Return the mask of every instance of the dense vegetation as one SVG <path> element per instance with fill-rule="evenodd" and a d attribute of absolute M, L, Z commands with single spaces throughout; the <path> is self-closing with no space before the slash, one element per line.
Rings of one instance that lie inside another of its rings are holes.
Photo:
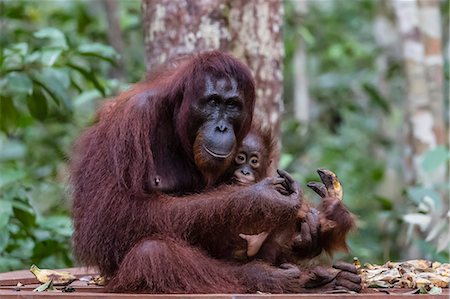
<path fill-rule="evenodd" d="M 106 17 L 100 1 L 89 2 L 73 1 L 8 1 L 1 3 L 3 16 L 1 42 L 3 51 L 0 60 L 1 69 L 0 92 L 0 138 L 1 146 L 0 161 L 1 165 L 0 192 L 0 271 L 23 268 L 35 263 L 43 267 L 57 268 L 73 265 L 70 241 L 72 231 L 68 199 L 66 162 L 70 154 L 70 147 L 77 134 L 92 121 L 94 112 L 99 100 L 115 93 L 127 85 L 109 76 L 120 57 L 107 43 L 107 28 Z M 120 19 L 128 57 L 122 57 L 128 67 L 125 71 L 126 82 L 136 82 L 144 72 L 142 34 L 139 1 L 121 2 Z"/>
<path fill-rule="evenodd" d="M 34 263 L 42 267 L 59 268 L 73 265 L 70 242 L 72 230 L 69 211 L 66 164 L 74 137 L 92 121 L 95 109 L 101 99 L 113 95 L 130 83 L 139 80 L 144 72 L 142 31 L 140 1 L 119 1 L 120 23 L 125 46 L 122 58 L 108 44 L 106 14 L 100 1 L 7 1 L 1 3 L 2 16 L 0 98 L 0 271 L 25 268 Z M 286 55 L 285 86 L 286 108 L 292 106 L 292 61 L 298 39 L 303 39 L 307 47 L 310 93 L 315 102 L 308 125 L 300 125 L 288 112 L 283 125 L 284 140 L 281 166 L 294 173 L 301 183 L 317 179 L 314 171 L 319 165 L 336 171 L 344 185 L 345 201 L 359 217 L 359 232 L 353 235 L 351 241 L 352 254 L 364 261 L 377 262 L 404 257 L 407 247 L 415 249 L 420 257 L 448 261 L 448 254 L 437 249 L 436 239 L 448 223 L 447 215 L 440 215 L 435 235 L 415 233 L 405 221 L 408 213 L 417 212 L 426 218 L 445 206 L 440 191 L 442 187 L 405 186 L 401 180 L 401 150 L 402 102 L 405 92 L 401 61 L 389 60 L 389 68 L 383 75 L 388 84 L 388 92 L 379 92 L 377 82 L 381 75 L 377 65 L 377 57 L 383 53 L 373 40 L 372 27 L 377 10 L 376 1 L 339 1 L 339 5 L 323 7 L 311 6 L 306 17 L 299 17 L 287 2 L 285 34 Z M 448 150 L 439 149 L 426 159 L 425 168 L 431 171 L 448 159 Z M 112 75 L 121 58 L 125 67 L 123 80 L 114 79 Z"/>

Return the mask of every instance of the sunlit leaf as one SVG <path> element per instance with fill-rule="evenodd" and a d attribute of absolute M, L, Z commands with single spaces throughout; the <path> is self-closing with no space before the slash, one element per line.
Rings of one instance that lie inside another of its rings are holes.
<path fill-rule="evenodd" d="M 36 51 L 35 51 L 25 57 L 25 63 L 30 64 L 32 64 L 38 62 L 41 58 L 42 57 L 41 52 L 40 50 Z"/>
<path fill-rule="evenodd" d="M 28 45 L 27 43 L 23 42 L 19 43 L 17 43 L 12 45 L 10 48 L 12 51 L 12 52 L 20 54 L 22 56 L 23 56 L 27 55 L 29 46 Z M 8 55 L 7 53 L 6 55 Z"/>
<path fill-rule="evenodd" d="M 26 147 L 23 142 L 15 140 L 9 140 L 5 138 L 6 139 L 0 139 L 0 149 L 1 147 L 0 156 L 0 162 L 11 160 L 19 159 L 23 158 L 26 152 Z"/>
<path fill-rule="evenodd" d="M 62 50 L 60 49 L 45 49 L 42 51 L 41 60 L 44 65 L 51 66 L 53 66 L 57 60 L 60 56 L 62 52 Z"/>
<path fill-rule="evenodd" d="M 32 89 L 33 87 L 32 82 L 28 75 L 24 73 L 14 72 L 10 72 L 12 73 L 7 74 L 5 78 L 6 78 L 6 84 L 5 86 L 11 94 L 13 94 L 20 93 L 29 95 L 32 93 Z"/>
<path fill-rule="evenodd" d="M 435 203 L 435 204 L 438 209 L 441 205 L 440 206 L 440 201 L 441 201 L 439 193 L 430 188 L 424 187 L 411 187 L 407 189 L 407 191 L 408 197 L 414 201 L 417 205 L 421 203 L 423 199 L 427 196 L 431 198 Z"/>
<path fill-rule="evenodd" d="M 432 172 L 436 170 L 440 166 L 444 166 L 447 160 L 448 162 L 449 158 L 449 152 L 447 148 L 445 146 L 441 145 L 425 153 L 424 158 L 423 156 L 422 166 L 424 170 L 428 172 Z"/>
<path fill-rule="evenodd" d="M 417 225 L 420 227 L 421 231 L 425 231 L 428 227 L 431 222 L 431 216 L 429 215 L 417 213 L 413 213 L 405 215 L 404 214 L 403 219 L 404 221 L 410 224 Z"/>
<path fill-rule="evenodd" d="M 62 49 L 66 49 L 68 48 L 66 38 L 63 32 L 58 29 L 48 27 L 50 28 L 45 28 L 38 31 L 33 34 L 36 38 L 43 39 L 48 39 L 48 44 L 46 44 L 46 46 L 51 47 L 57 47 Z"/>
<path fill-rule="evenodd" d="M 9 220 L 12 215 L 13 209 L 12 211 L 12 206 L 10 202 L 5 200 L 1 200 L 3 201 L 0 201 L 0 230 L 4 230 L 6 225 L 8 224 Z"/>
<path fill-rule="evenodd" d="M 47 69 L 37 72 L 33 72 L 32 78 L 34 82 L 45 90 L 49 94 L 56 104 L 63 104 L 68 111 L 72 111 L 72 106 L 69 97 L 65 88 L 64 87 L 66 80 L 62 77 L 58 76 L 54 71 Z M 70 79 L 67 79 L 69 83 L 70 85 Z"/>
<path fill-rule="evenodd" d="M 119 55 L 112 47 L 97 43 L 93 43 L 89 44 L 85 44 L 81 45 L 78 49 L 78 52 L 82 55 L 86 56 L 90 56 L 102 59 L 107 61 L 113 64 L 118 60 L 120 56 Z"/>
<path fill-rule="evenodd" d="M 57 215 L 53 215 L 55 216 L 44 217 L 46 218 L 40 218 L 38 222 L 40 226 L 41 227 L 49 231 L 54 231 L 63 236 L 65 236 L 69 237 L 72 235 L 73 231 L 71 218 L 67 216 Z"/>
<path fill-rule="evenodd" d="M 26 172 L 23 170 L 7 169 L 3 169 L 0 173 L 0 188 L 1 188 L 7 185 L 15 182 L 22 179 L 26 176 Z"/>

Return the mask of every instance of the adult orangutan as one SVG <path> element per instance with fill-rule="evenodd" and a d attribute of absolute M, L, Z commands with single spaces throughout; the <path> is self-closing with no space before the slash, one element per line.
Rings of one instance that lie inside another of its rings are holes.
<path fill-rule="evenodd" d="M 301 271 L 294 265 L 276 267 L 262 261 L 239 264 L 221 258 L 224 243 L 250 225 L 257 225 L 266 230 L 283 225 L 284 221 L 295 218 L 299 205 L 297 184 L 284 171 L 277 177 L 269 177 L 256 184 L 247 187 L 223 184 L 223 175 L 234 159 L 236 149 L 249 130 L 253 112 L 255 92 L 253 79 L 248 68 L 229 55 L 214 51 L 184 58 L 166 66 L 122 94 L 101 114 L 97 123 L 83 133 L 76 144 L 71 165 L 71 179 L 73 196 L 74 246 L 75 255 L 84 265 L 97 267 L 108 280 L 107 290 L 117 292 L 181 293 L 233 293 L 262 291 L 278 293 L 299 292 L 319 287 L 323 289 L 339 286 L 359 291 L 360 283 L 354 269 L 347 264 L 339 266 L 342 270 L 318 267 Z"/>

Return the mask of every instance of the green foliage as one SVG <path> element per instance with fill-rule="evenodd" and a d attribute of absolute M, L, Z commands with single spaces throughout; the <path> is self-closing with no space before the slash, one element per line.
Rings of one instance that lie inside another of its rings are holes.
<path fill-rule="evenodd" d="M 289 99 L 293 99 L 293 61 L 300 39 L 306 47 L 306 64 L 311 102 L 310 114 L 311 118 L 308 124 L 301 124 L 293 120 L 293 114 L 283 120 L 283 151 L 280 167 L 289 169 L 304 186 L 309 180 L 318 180 L 315 168 L 324 167 L 335 171 L 344 185 L 344 200 L 349 208 L 358 216 L 358 231 L 350 237 L 351 254 L 356 255 L 363 261 L 384 263 L 387 259 L 396 260 L 405 256 L 405 247 L 410 246 L 407 236 L 422 252 L 425 257 L 439 260 L 448 255 L 438 252 L 435 242 L 446 226 L 440 223 L 448 222 L 448 215 L 439 215 L 438 229 L 431 231 L 435 222 L 428 222 L 422 234 L 412 234 L 411 226 L 405 225 L 405 216 L 412 212 L 436 219 L 434 212 L 441 208 L 442 198 L 436 186 L 410 188 L 404 192 L 405 184 L 401 181 L 402 163 L 403 158 L 401 145 L 403 108 L 401 104 L 406 95 L 405 84 L 401 70 L 401 62 L 383 52 L 377 45 L 373 36 L 375 16 L 385 8 L 378 2 L 369 0 L 353 1 L 338 0 L 334 1 L 308 1 L 308 11 L 303 15 L 296 9 L 296 1 L 286 1 L 285 38 L 286 53 L 285 64 L 285 94 L 287 111 L 294 111 L 293 104 Z M 449 157 L 445 148 L 437 148 L 423 158 L 424 170 L 432 172 Z M 431 198 L 435 209 L 422 210 L 418 208 L 425 198 Z M 379 58 L 384 55 L 386 70 L 379 69 Z M 306 197 L 314 200 L 318 198 L 311 191 L 305 190 Z M 384 82 L 384 88 L 380 88 L 379 82 Z M 352 256 L 344 256 L 350 262 Z M 409 201 L 407 194 L 415 201 Z M 415 222 L 417 217 L 411 217 Z"/>
<path fill-rule="evenodd" d="M 28 268 L 32 262 L 51 269 L 74 265 L 71 253 L 71 239 L 72 230 L 67 201 L 66 163 L 69 156 L 71 144 L 80 130 L 93 120 L 94 109 L 98 104 L 98 100 L 112 94 L 124 86 L 116 80 L 106 79 L 120 57 L 112 48 L 106 45 L 106 17 L 100 18 L 96 14 L 101 8 L 99 2 L 92 3 L 77 1 L 7 1 L 1 3 L 3 32 L 1 36 L 2 50 L 0 57 L 0 148 L 0 229 L 0 271 Z M 133 30 L 136 19 L 127 14 L 139 8 L 139 1 L 123 4 L 133 8 L 124 10 L 122 20 L 128 20 L 127 30 Z M 133 58 L 125 57 L 130 61 L 143 61 L 142 55 Z M 142 62 L 133 76 L 140 76 L 142 72 Z"/>
<path fill-rule="evenodd" d="M 70 116 L 73 111 L 73 104 L 70 98 L 81 90 L 80 86 L 97 89 L 102 96 L 106 96 L 105 84 L 100 81 L 97 75 L 97 59 L 101 58 L 110 62 L 118 57 L 112 48 L 97 44 L 87 44 L 74 48 L 68 47 L 68 39 L 61 31 L 55 28 L 46 28 L 35 32 L 28 42 L 20 42 L 4 48 L 1 64 L 2 76 L 0 83 L 0 91 L 2 114 L 9 117 L 2 117 L 0 124 L 0 129 L 8 133 L 18 126 L 22 127 L 32 124 L 30 117 L 43 122 L 49 114 L 53 116 L 58 115 Z"/>
<path fill-rule="evenodd" d="M 448 194 L 450 187 L 447 183 L 442 185 L 434 185 L 430 186 L 418 185 L 407 188 L 407 195 L 411 202 L 413 207 L 412 211 L 403 216 L 403 221 L 408 224 L 407 237 L 407 241 L 413 241 L 421 246 L 426 256 L 433 257 L 437 251 L 437 259 L 443 262 L 448 261 L 448 250 L 450 243 L 450 236 L 448 233 L 450 225 L 450 212 L 446 212 L 446 204 L 443 194 Z M 439 146 L 427 152 L 422 157 L 422 170 L 429 176 L 445 174 L 445 165 L 450 161 L 450 151 L 443 146 Z"/>

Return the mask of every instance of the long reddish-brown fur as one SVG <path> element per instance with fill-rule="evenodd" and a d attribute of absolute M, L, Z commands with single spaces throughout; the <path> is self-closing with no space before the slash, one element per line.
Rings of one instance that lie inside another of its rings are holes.
<path fill-rule="evenodd" d="M 228 234 L 238 234 L 241 226 L 256 223 L 276 225 L 282 219 L 294 213 L 296 204 L 273 200 L 274 196 L 270 192 L 265 195 L 246 189 L 224 186 L 202 194 L 195 193 L 204 189 L 208 180 L 194 164 L 192 133 L 189 129 L 191 105 L 200 97 L 198 90 L 203 88 L 205 74 L 219 77 L 228 76 L 235 79 L 245 101 L 244 108 L 245 117 L 236 133 L 239 144 L 249 130 L 254 106 L 254 84 L 249 70 L 235 59 L 221 52 L 210 52 L 184 59 L 157 72 L 147 80 L 133 86 L 130 90 L 119 95 L 109 110 L 103 113 L 96 124 L 84 132 L 76 144 L 71 164 L 71 176 L 73 203 L 74 234 L 73 238 L 75 255 L 82 264 L 98 267 L 101 273 L 111 279 L 107 289 L 114 291 L 155 292 L 168 293 L 245 292 L 253 288 L 251 274 L 246 278 L 243 273 L 254 273 L 250 268 L 267 267 L 257 264 L 237 267 L 209 256 L 220 256 L 222 237 Z M 264 288 L 269 291 L 287 291 L 287 285 L 294 279 L 285 274 L 280 282 L 271 278 Z M 165 187 L 164 193 L 155 186 L 155 178 L 160 178 Z M 281 272 L 269 267 L 266 272 Z"/>
<path fill-rule="evenodd" d="M 117 292 L 184 293 L 231 293 L 263 291 L 277 293 L 300 292 L 315 275 L 309 271 L 299 272 L 298 268 L 281 269 L 262 262 L 236 264 L 223 258 L 227 239 L 236 237 L 245 227 L 255 225 L 268 230 L 274 227 L 282 227 L 286 220 L 295 217 L 298 209 L 298 194 L 282 195 L 271 184 L 271 179 L 262 184 L 244 187 L 221 184 L 220 173 L 210 174 L 199 169 L 194 148 L 195 133 L 190 115 L 193 106 L 202 95 L 206 74 L 216 78 L 235 78 L 244 101 L 243 109 L 244 117 L 235 131 L 238 146 L 249 130 L 252 119 L 255 93 L 253 80 L 248 68 L 229 55 L 214 51 L 188 57 L 167 65 L 116 98 L 113 105 L 100 112 L 98 122 L 82 134 L 75 145 L 71 163 L 71 184 L 73 201 L 74 251 L 78 261 L 87 266 L 96 266 L 108 281 L 107 290 Z"/>

